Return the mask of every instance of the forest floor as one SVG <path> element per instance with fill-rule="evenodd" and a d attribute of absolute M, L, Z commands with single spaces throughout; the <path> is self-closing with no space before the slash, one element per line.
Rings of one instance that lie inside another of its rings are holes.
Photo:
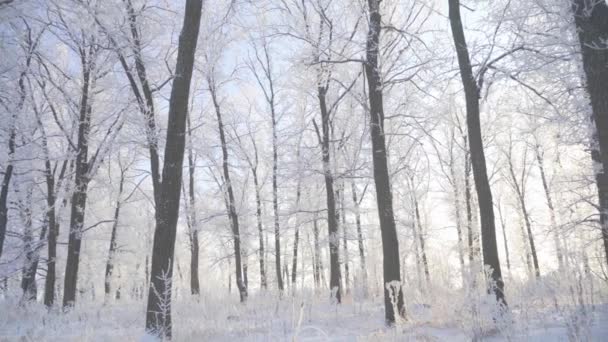
<path fill-rule="evenodd" d="M 285 295 L 280 301 L 274 293 L 253 294 L 245 305 L 238 303 L 237 295 L 214 296 L 203 293 L 198 299 L 182 295 L 175 299 L 173 315 L 173 333 L 176 341 L 471 341 L 476 336 L 485 341 L 605 341 L 608 334 L 608 304 L 598 302 L 569 307 L 550 304 L 528 306 L 512 305 L 510 319 L 497 323 L 487 319 L 489 310 L 478 304 L 474 310 L 472 305 L 459 306 L 462 300 L 436 297 L 432 304 L 408 304 L 408 320 L 392 328 L 384 327 L 382 297 L 355 300 L 353 296 L 346 296 L 343 305 L 331 305 L 325 295 L 312 293 L 296 296 Z M 124 299 L 104 304 L 103 301 L 81 298 L 76 307 L 68 313 L 48 312 L 42 304 L 20 305 L 10 298 L 0 298 L 0 341 L 148 341 L 143 332 L 145 300 Z"/>

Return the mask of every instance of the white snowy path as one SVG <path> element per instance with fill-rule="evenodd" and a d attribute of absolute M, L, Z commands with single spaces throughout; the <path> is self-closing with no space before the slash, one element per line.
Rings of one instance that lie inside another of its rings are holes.
<path fill-rule="evenodd" d="M 239 304 L 235 297 L 217 298 L 202 294 L 199 301 L 186 297 L 177 298 L 173 314 L 174 341 L 411 341 L 471 341 L 475 325 L 463 315 L 456 312 L 442 312 L 423 306 L 409 307 L 410 320 L 394 329 L 385 328 L 383 324 L 383 310 L 380 297 L 359 303 L 348 300 L 341 306 L 330 305 L 324 296 L 286 297 L 278 302 L 273 294 L 252 296 L 246 305 Z M 8 299 L 0 299 L 0 341 L 144 341 L 144 301 L 121 300 L 104 306 L 102 302 L 81 300 L 74 310 L 66 314 L 48 313 L 40 303 L 20 308 L 16 302 Z M 548 308 L 543 312 L 527 313 L 525 317 L 515 311 L 510 327 L 483 334 L 483 341 L 503 341 L 508 339 L 518 341 L 569 341 L 566 317 Z M 583 328 L 575 340 L 608 341 L 608 305 L 594 305 L 587 329 Z"/>

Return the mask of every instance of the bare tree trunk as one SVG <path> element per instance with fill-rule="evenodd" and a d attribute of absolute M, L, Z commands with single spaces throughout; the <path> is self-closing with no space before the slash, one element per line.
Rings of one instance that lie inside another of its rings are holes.
<path fill-rule="evenodd" d="M 295 216 L 296 214 L 295 225 L 295 230 L 293 250 L 292 267 L 291 280 L 293 288 L 293 292 L 295 293 L 295 288 L 297 277 L 297 266 L 298 254 L 299 236 L 300 234 L 298 217 L 300 200 L 301 194 L 301 184 L 299 178 L 298 180 L 296 192 L 296 209 Z M 299 159 L 299 146 L 297 153 Z"/>
<path fill-rule="evenodd" d="M 464 246 L 462 227 L 461 206 L 461 198 L 460 189 L 457 178 L 454 160 L 453 152 L 450 148 L 450 163 L 449 165 L 453 188 L 454 194 L 454 204 L 456 219 L 456 224 L 459 262 L 461 271 L 461 275 L 464 283 L 466 275 L 465 273 L 464 250 L 463 252 Z M 453 142 L 453 135 L 452 140 Z"/>
<path fill-rule="evenodd" d="M 521 182 L 521 187 L 518 181 L 514 171 L 514 167 L 512 161 L 511 151 L 509 151 L 508 160 L 509 167 L 509 171 L 513 184 L 514 189 L 516 193 L 519 203 L 520 210 L 525 223 L 527 237 L 533 262 L 534 270 L 536 278 L 540 278 L 540 272 L 538 258 L 536 251 L 535 242 L 531 227 L 531 223 L 525 200 L 524 187 L 525 178 L 522 176 Z"/>
<path fill-rule="evenodd" d="M 449 17 L 452 30 L 453 38 L 457 53 L 461 76 L 466 98 L 467 120 L 468 133 L 473 171 L 479 205 L 481 222 L 481 234 L 484 265 L 491 267 L 491 277 L 497 288 L 488 289 L 495 293 L 497 301 L 506 306 L 506 302 L 504 294 L 504 286 L 498 253 L 492 199 L 492 195 L 487 173 L 480 123 L 479 92 L 473 73 L 460 14 L 460 0 L 449 0 Z"/>
<path fill-rule="evenodd" d="M 509 253 L 507 238 L 506 231 L 506 224 L 505 220 L 503 216 L 502 210 L 500 202 L 498 202 L 497 205 L 499 216 L 499 217 L 501 224 L 503 237 L 504 245 L 506 260 L 507 267 L 509 272 L 511 271 L 511 267 Z"/>
<path fill-rule="evenodd" d="M 81 59 L 83 71 L 83 81 L 80 105 L 78 136 L 75 178 L 75 188 L 72 196 L 70 226 L 66 267 L 64 282 L 63 308 L 73 306 L 76 298 L 78 266 L 79 266 L 82 232 L 84 222 L 89 178 L 88 154 L 89 134 L 92 110 L 90 103 L 90 94 L 94 67 L 95 51 L 93 45 L 87 49 L 81 49 Z"/>
<path fill-rule="evenodd" d="M 471 163 L 470 154 L 468 148 L 468 139 L 464 135 L 465 157 L 465 171 L 464 175 L 465 191 L 465 196 L 467 227 L 468 256 L 469 258 L 469 268 L 473 269 L 474 262 L 478 254 L 477 253 L 475 243 L 475 234 L 473 225 L 472 198 L 471 187 L 470 183 Z"/>
<path fill-rule="evenodd" d="M 344 290 L 349 294 L 350 284 L 349 286 L 350 278 L 349 260 L 348 247 L 348 235 L 346 217 L 344 203 L 345 190 L 344 183 L 342 180 L 340 187 L 339 197 L 341 218 L 342 220 L 341 225 L 342 229 L 343 247 L 344 276 Z"/>
<path fill-rule="evenodd" d="M 586 77 L 586 86 L 590 99 L 592 111 L 592 119 L 595 124 L 596 131 L 593 137 L 592 155 L 593 161 L 600 167 L 596 167 L 596 179 L 598 191 L 601 231 L 606 261 L 608 265 L 608 86 L 608 51 L 606 43 L 608 39 L 608 5 L 603 1 L 572 0 L 572 5 L 580 42 L 584 69 Z"/>
<path fill-rule="evenodd" d="M 47 269 L 45 281 L 44 304 L 48 307 L 53 306 L 55 295 L 57 240 L 59 226 L 56 220 L 56 199 L 55 176 L 51 166 L 50 155 L 48 145 L 48 138 L 38 111 L 35 111 L 39 130 L 41 131 L 42 139 L 41 138 L 44 157 L 44 170 L 47 194 L 46 199 L 47 208 L 46 219 L 48 227 L 47 244 Z M 60 188 L 68 165 L 68 160 L 64 160 L 59 175 L 59 184 L 56 188 Z"/>
<path fill-rule="evenodd" d="M 278 148 L 277 131 L 277 124 L 274 109 L 274 105 L 271 105 L 272 127 L 273 158 L 272 177 L 273 206 L 274 222 L 275 255 L 275 266 L 278 288 L 281 293 L 284 289 L 283 279 L 281 271 L 281 258 L 280 235 L 279 213 L 278 198 L 278 187 L 277 183 L 278 173 L 278 156 L 277 152 Z"/>
<path fill-rule="evenodd" d="M 228 160 L 229 157 L 220 107 L 217 97 L 216 89 L 213 80 L 209 78 L 208 81 L 215 110 L 217 119 L 223 158 L 222 165 L 223 172 L 227 195 L 228 215 L 231 222 L 231 226 L 233 235 L 233 243 L 235 259 L 235 276 L 240 297 L 240 301 L 243 302 L 247 299 L 247 289 L 244 282 L 243 277 L 241 242 L 241 237 L 239 229 L 239 224 L 238 215 L 236 211 L 236 204 L 232 185 L 230 175 Z"/>
<path fill-rule="evenodd" d="M 360 262 L 360 271 L 363 278 L 362 282 L 365 293 L 367 294 L 367 270 L 365 252 L 363 238 L 362 228 L 361 224 L 360 207 L 359 199 L 358 199 L 355 182 L 353 181 L 351 185 L 352 198 L 355 211 L 355 220 L 357 232 L 358 245 Z"/>
<path fill-rule="evenodd" d="M 198 267 L 199 269 L 199 242 L 198 235 L 199 235 L 197 218 L 196 217 L 196 203 L 194 187 L 194 179 L 195 163 L 193 150 L 192 131 L 191 127 L 190 116 L 188 116 L 187 120 L 188 140 L 189 138 L 188 157 L 189 183 L 189 201 L 190 203 L 188 212 L 189 216 L 189 234 L 191 258 L 190 259 L 190 277 L 191 295 L 199 295 L 200 291 L 199 276 Z"/>
<path fill-rule="evenodd" d="M 24 264 L 22 271 L 22 276 L 21 287 L 23 291 L 22 301 L 35 301 L 37 296 L 37 289 L 35 280 L 38 263 L 38 243 L 41 243 L 45 237 L 46 227 L 44 227 L 39 242 L 34 241 L 32 222 L 32 189 L 27 189 L 26 197 L 24 201 L 19 200 L 19 207 L 24 227 L 23 241 L 24 253 L 25 257 Z"/>
<path fill-rule="evenodd" d="M 121 170 L 119 184 L 119 189 L 116 204 L 114 215 L 114 221 L 112 227 L 110 242 L 107 261 L 106 266 L 105 276 L 104 287 L 106 298 L 109 298 L 111 291 L 111 282 L 114 266 L 116 250 L 117 245 L 116 244 L 117 229 L 119 224 L 119 218 L 121 206 L 121 196 L 123 192 L 124 186 L 125 174 L 125 170 Z"/>
<path fill-rule="evenodd" d="M 325 182 L 327 210 L 328 235 L 330 258 L 330 288 L 331 294 L 337 303 L 341 303 L 342 291 L 340 281 L 339 248 L 338 223 L 338 218 L 339 214 L 336 207 L 336 203 L 334 187 L 334 180 L 331 169 L 330 144 L 330 138 L 329 113 L 326 104 L 326 87 L 320 86 L 317 93 L 319 101 L 321 114 L 321 133 L 320 137 L 322 148 L 322 157 L 324 178 Z M 315 125 L 318 134 L 318 128 L 315 123 Z"/>
<path fill-rule="evenodd" d="M 322 268 L 321 263 L 321 256 L 319 236 L 318 219 L 315 213 L 315 217 L 313 219 L 313 225 L 314 247 L 314 257 L 313 274 L 316 288 L 319 288 L 321 283 L 321 272 Z"/>
<path fill-rule="evenodd" d="M 262 207 L 261 200 L 259 183 L 257 173 L 257 161 L 256 163 L 256 167 L 251 169 L 253 175 L 254 181 L 255 192 L 256 200 L 256 215 L 259 238 L 259 254 L 260 282 L 263 289 L 267 289 L 267 282 L 265 268 L 265 258 L 264 239 L 264 235 L 262 219 Z"/>
<path fill-rule="evenodd" d="M 556 215 L 551 194 L 544 167 L 544 162 L 542 153 L 540 145 L 536 143 L 535 147 L 535 151 L 544 191 L 550 216 L 551 229 L 552 231 L 555 245 L 558 262 L 558 269 L 563 271 L 564 265 L 564 261 L 560 235 L 558 229 L 556 218 Z"/>
<path fill-rule="evenodd" d="M 129 25 L 133 42 L 132 47 L 135 63 L 135 67 L 142 90 L 144 101 L 141 101 L 140 107 L 146 121 L 146 136 L 149 150 L 153 188 L 155 203 L 159 203 L 161 177 L 160 172 L 158 148 L 158 144 L 153 95 L 148 79 L 145 65 L 143 61 L 141 42 L 137 20 L 137 16 L 132 5 L 131 0 L 126 0 Z M 137 97 L 140 97 L 137 86 L 132 81 L 131 86 Z M 125 72 L 130 76 L 130 72 L 124 63 Z"/>
<path fill-rule="evenodd" d="M 176 67 L 176 75 L 174 79 L 169 104 L 169 113 L 164 165 L 163 170 L 163 179 L 161 183 L 161 195 L 157 204 L 157 220 L 154 238 L 149 292 L 146 313 L 146 331 L 150 334 L 171 339 L 171 293 L 176 231 L 179 212 L 179 207 L 182 177 L 182 167 L 184 156 L 188 102 L 194 59 L 200 24 L 202 5 L 202 0 L 186 0 L 183 29 L 180 34 Z"/>
<path fill-rule="evenodd" d="M 426 282 L 427 280 L 427 286 L 430 285 L 430 275 L 427 256 L 425 246 L 425 239 L 424 234 L 423 227 L 419 211 L 419 203 L 414 192 L 413 199 L 414 199 L 415 217 L 418 228 L 418 237 L 420 245 L 421 256 Z M 412 182 L 413 184 L 413 179 Z"/>
<path fill-rule="evenodd" d="M 27 45 L 26 69 L 21 72 L 18 79 L 19 95 L 19 99 L 17 105 L 12 114 L 9 123 L 8 156 L 8 162 L 5 168 L 0 191 L 0 257 L 2 256 L 4 243 L 6 235 L 8 219 L 8 195 L 10 184 L 14 169 L 13 161 L 15 152 L 16 142 L 16 132 L 17 118 L 23 107 L 26 96 L 25 82 L 30 65 L 34 50 L 36 48 L 37 42 L 32 41 L 30 28 L 28 26 Z"/>
<path fill-rule="evenodd" d="M 382 85 L 382 79 L 380 74 L 379 51 L 381 25 L 380 0 L 368 0 L 369 12 L 369 26 L 366 45 L 366 54 L 365 71 L 368 83 L 370 118 L 370 129 L 372 145 L 373 169 L 376 191 L 376 196 L 382 240 L 383 254 L 383 262 L 385 314 L 386 324 L 391 325 L 395 323 L 396 315 L 404 317 L 405 313 L 400 271 L 399 248 L 393 209 L 393 203 L 391 190 L 385 139 Z"/>

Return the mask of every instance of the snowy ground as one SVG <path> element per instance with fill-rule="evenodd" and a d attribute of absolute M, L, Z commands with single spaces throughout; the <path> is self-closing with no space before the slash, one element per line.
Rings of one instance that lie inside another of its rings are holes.
<path fill-rule="evenodd" d="M 471 341 L 475 335 L 486 341 L 512 340 L 517 341 L 608 341 L 608 305 L 593 298 L 594 303 L 583 301 L 583 307 L 556 305 L 543 298 L 540 303 L 525 301 L 530 305 L 512 304 L 512 317 L 496 324 L 485 319 L 488 315 L 481 303 L 474 311 L 469 304 L 463 305 L 465 297 L 448 300 L 449 296 L 437 296 L 428 304 L 408 304 L 409 320 L 392 329 L 384 327 L 382 301 L 379 297 L 357 300 L 347 296 L 344 303 L 339 306 L 329 304 L 325 293 L 294 296 L 287 295 L 279 301 L 274 293 L 252 295 L 246 304 L 240 304 L 235 295 L 220 297 L 203 293 L 198 300 L 179 295 L 175 302 L 173 317 L 174 340 L 179 341 L 406 341 Z M 144 341 L 144 300 L 120 300 L 107 303 L 82 299 L 74 310 L 66 314 L 50 313 L 40 304 L 21 306 L 11 297 L 0 299 L 0 341 Z"/>

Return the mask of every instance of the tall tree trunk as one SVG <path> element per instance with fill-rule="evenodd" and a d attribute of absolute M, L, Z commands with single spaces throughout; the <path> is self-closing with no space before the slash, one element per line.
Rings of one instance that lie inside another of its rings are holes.
<path fill-rule="evenodd" d="M 316 288 L 319 288 L 321 283 L 321 272 L 322 268 L 321 263 L 321 254 L 319 236 L 318 219 L 315 213 L 313 220 L 313 226 L 314 248 L 314 257 L 313 274 Z"/>
<path fill-rule="evenodd" d="M 547 203 L 547 206 L 549 210 L 551 227 L 553 237 L 555 246 L 558 263 L 558 269 L 563 271 L 564 265 L 563 250 L 557 224 L 556 215 L 550 190 L 548 181 L 546 176 L 543 157 L 540 145 L 536 143 L 535 148 L 535 152 L 541 177 L 543 188 Z"/>
<path fill-rule="evenodd" d="M 360 262 L 360 269 L 362 280 L 363 288 L 366 295 L 367 293 L 367 270 L 365 252 L 363 238 L 362 228 L 361 224 L 360 207 L 359 199 L 358 199 L 355 182 L 353 181 L 351 184 L 351 190 L 353 203 L 355 211 L 355 219 L 357 234 L 358 246 Z"/>
<path fill-rule="evenodd" d="M 47 245 L 47 269 L 45 281 L 44 303 L 48 308 L 54 304 L 55 294 L 57 240 L 59 224 L 56 221 L 56 199 L 55 176 L 52 170 L 48 145 L 48 138 L 39 114 L 36 110 L 36 115 L 38 127 L 41 132 L 42 139 L 41 139 L 44 158 L 44 172 L 47 192 L 46 201 L 47 208 L 46 215 L 46 221 L 48 226 Z M 59 176 L 59 184 L 57 188 L 60 188 L 68 165 L 68 159 L 63 161 Z"/>
<path fill-rule="evenodd" d="M 199 295 L 200 291 L 199 276 L 198 268 L 199 268 L 199 236 L 198 224 L 196 214 L 196 204 L 194 180 L 195 163 L 193 149 L 192 131 L 190 119 L 189 115 L 187 119 L 188 140 L 189 138 L 188 157 L 189 183 L 189 189 L 188 193 L 189 197 L 189 208 L 188 213 L 190 249 L 190 279 L 191 295 Z"/>
<path fill-rule="evenodd" d="M 603 1 L 571 0 L 580 43 L 584 70 L 586 77 L 586 87 L 590 98 L 592 117 L 596 130 L 593 136 L 592 156 L 593 162 L 597 164 L 595 168 L 599 202 L 601 231 L 606 261 L 608 265 L 608 86 L 608 48 L 607 44 L 608 36 L 608 5 Z"/>
<path fill-rule="evenodd" d="M 318 94 L 321 116 L 321 141 L 323 170 L 325 183 L 326 193 L 328 236 L 330 260 L 330 289 L 331 295 L 337 303 L 341 303 L 342 291 L 340 281 L 341 276 L 340 274 L 339 253 L 338 218 L 339 214 L 336 207 L 336 203 L 334 187 L 334 181 L 331 169 L 330 144 L 330 118 L 326 103 L 326 87 L 318 87 Z"/>
<path fill-rule="evenodd" d="M 257 161 L 256 166 L 251 168 L 251 170 L 253 175 L 255 191 L 256 201 L 256 214 L 257 224 L 259 239 L 259 255 L 260 283 L 262 288 L 265 289 L 267 288 L 267 283 L 265 267 L 265 260 L 264 237 L 264 233 L 262 219 L 262 206 L 260 192 L 259 182 L 257 172 Z"/>
<path fill-rule="evenodd" d="M 89 139 L 89 134 L 92 110 L 90 102 L 90 96 L 94 67 L 94 48 L 90 47 L 87 51 L 81 50 L 81 60 L 83 71 L 83 83 L 80 104 L 80 109 L 78 131 L 78 136 L 75 177 L 71 206 L 70 227 L 64 285 L 63 307 L 66 308 L 74 305 L 76 298 L 78 269 L 79 265 L 81 244 L 87 197 L 87 191 L 89 179 L 88 151 Z"/>
<path fill-rule="evenodd" d="M 342 243 L 343 251 L 344 273 L 344 292 L 349 293 L 350 284 L 349 286 L 350 279 L 350 275 L 348 247 L 348 233 L 347 228 L 345 208 L 344 202 L 345 190 L 344 183 L 343 180 L 340 184 L 339 196 L 341 221 L 343 244 Z"/>
<path fill-rule="evenodd" d="M 16 127 L 17 115 L 13 114 L 10 120 L 11 127 L 9 132 L 8 151 L 8 163 L 5 169 L 2 184 L 0 191 L 0 257 L 2 256 L 3 248 L 6 235 L 8 218 L 8 197 L 9 189 L 14 167 L 13 162 L 15 151 Z"/>
<path fill-rule="evenodd" d="M 298 253 L 299 237 L 300 233 L 299 226 L 298 216 L 300 208 L 301 186 L 300 179 L 298 179 L 297 187 L 296 192 L 296 208 L 295 217 L 296 215 L 295 224 L 295 232 L 294 239 L 293 252 L 292 267 L 291 280 L 293 287 L 293 292 L 295 295 L 295 288 L 297 277 L 297 267 Z M 299 146 L 298 148 L 297 154 L 299 159 Z"/>
<path fill-rule="evenodd" d="M 366 45 L 366 56 L 365 71 L 368 83 L 370 118 L 370 131 L 372 144 L 373 170 L 376 189 L 376 196 L 382 240 L 383 256 L 383 262 L 385 314 L 386 324 L 391 325 L 395 323 L 396 315 L 405 316 L 403 294 L 401 286 L 401 281 L 398 238 L 395 223 L 385 140 L 382 83 L 380 72 L 379 55 L 380 33 L 381 29 L 380 0 L 368 0 L 369 12 L 369 26 Z"/>
<path fill-rule="evenodd" d="M 473 225 L 473 220 L 472 201 L 473 201 L 470 182 L 471 164 L 470 154 L 468 148 L 468 139 L 464 135 L 465 157 L 464 178 L 465 192 L 465 196 L 467 227 L 468 256 L 469 262 L 469 268 L 473 269 L 474 261 L 478 255 L 476 250 L 475 243 L 475 233 Z"/>
<path fill-rule="evenodd" d="M 461 199 L 460 188 L 458 182 L 452 150 L 450 150 L 450 162 L 449 166 L 450 170 L 450 175 L 452 179 L 453 190 L 454 192 L 454 204 L 456 219 L 457 241 L 458 253 L 459 261 L 463 283 L 464 284 L 465 279 L 466 275 L 465 273 L 464 250 L 464 243 L 462 227 L 461 206 Z"/>
<path fill-rule="evenodd" d="M 457 53 L 461 76 L 466 98 L 467 123 L 472 165 L 479 206 L 481 222 L 481 235 L 484 265 L 491 267 L 491 277 L 497 288 L 488 289 L 494 292 L 498 302 L 506 306 L 506 302 L 504 294 L 504 286 L 498 253 L 491 190 L 488 178 L 480 125 L 479 90 L 474 77 L 472 69 L 460 14 L 460 0 L 449 0 L 449 17 L 452 30 L 453 38 Z"/>
<path fill-rule="evenodd" d="M 163 179 L 161 183 L 161 195 L 157 204 L 157 219 L 154 237 L 149 292 L 146 313 L 146 331 L 151 334 L 163 337 L 171 338 L 171 293 L 176 231 L 179 212 L 179 207 L 182 178 L 182 167 L 184 158 L 186 121 L 188 109 L 188 101 L 196 47 L 199 32 L 202 4 L 202 0 L 186 0 L 183 29 L 180 34 L 176 67 L 169 104 L 168 126 L 163 171 Z"/>
<path fill-rule="evenodd" d="M 522 176 L 521 183 L 522 181 L 521 187 L 515 174 L 514 169 L 511 158 L 511 153 L 509 153 L 508 160 L 509 167 L 509 171 L 518 200 L 522 216 L 523 217 L 526 229 L 526 237 L 528 241 L 532 258 L 534 269 L 534 271 L 536 278 L 540 278 L 540 272 L 538 258 L 536 250 L 535 242 L 531 227 L 531 223 L 528 210 L 525 202 L 524 185 L 525 180 Z"/>
<path fill-rule="evenodd" d="M 247 299 L 247 290 L 243 278 L 242 256 L 241 247 L 241 238 L 239 228 L 239 224 L 238 215 L 236 211 L 236 204 L 230 176 L 230 172 L 228 162 L 229 157 L 220 107 L 217 97 L 215 85 L 210 78 L 208 81 L 211 91 L 212 99 L 215 109 L 217 119 L 223 158 L 222 166 L 226 188 L 228 209 L 227 208 L 233 234 L 233 243 L 235 258 L 235 276 L 240 296 L 240 301 L 243 302 Z"/>
<path fill-rule="evenodd" d="M 502 230 L 504 245 L 506 260 L 507 268 L 510 273 L 511 269 L 511 266 L 509 252 L 507 239 L 506 230 L 506 224 L 505 220 L 503 216 L 502 210 L 500 202 L 499 202 L 497 206 L 502 229 Z"/>
<path fill-rule="evenodd" d="M 426 282 L 427 280 L 427 286 L 430 285 L 430 275 L 427 256 L 426 253 L 424 232 L 420 214 L 419 209 L 419 204 L 415 194 L 413 196 L 414 201 L 415 215 L 416 223 L 418 227 L 418 237 L 420 245 L 421 256 Z M 412 182 L 413 184 L 413 179 Z"/>
<path fill-rule="evenodd" d="M 273 151 L 272 180 L 273 203 L 274 225 L 275 255 L 275 266 L 278 288 L 281 293 L 284 289 L 284 286 L 281 265 L 280 229 L 279 218 L 278 193 L 278 186 L 277 182 L 278 174 L 278 148 L 277 127 L 276 114 L 274 108 L 274 102 L 271 102 L 272 137 Z"/>
<path fill-rule="evenodd" d="M 21 287 L 23 291 L 23 295 L 22 299 L 25 301 L 35 301 L 37 296 L 36 280 L 35 280 L 38 263 L 38 243 L 42 242 L 46 228 L 43 229 L 43 232 L 39 242 L 34 241 L 32 222 L 32 189 L 28 189 L 24 201 L 19 201 L 20 213 L 22 217 L 24 227 L 23 242 L 25 259 L 22 271 L 22 276 Z"/>
<path fill-rule="evenodd" d="M 114 267 L 117 243 L 116 245 L 117 231 L 119 223 L 119 219 L 121 207 L 121 197 L 123 192 L 124 186 L 125 174 L 125 170 L 121 170 L 120 178 L 119 183 L 119 189 L 117 197 L 116 205 L 114 213 L 114 221 L 112 227 L 109 249 L 108 254 L 108 258 L 106 264 L 104 288 L 106 299 L 109 299 L 111 292 L 111 283 Z"/>
<path fill-rule="evenodd" d="M 153 96 L 148 79 L 145 64 L 143 60 L 142 53 L 141 39 L 137 22 L 137 16 L 132 5 L 131 0 L 126 0 L 127 12 L 130 30 L 133 41 L 131 45 L 135 62 L 135 68 L 142 90 L 144 100 L 141 104 L 140 107 L 146 121 L 146 137 L 148 146 L 151 168 L 151 173 L 155 203 L 159 203 L 160 187 L 161 179 L 159 161 L 157 132 Z M 134 82 L 131 85 L 135 93 L 139 92 Z M 124 64 L 126 73 L 130 73 Z"/>

